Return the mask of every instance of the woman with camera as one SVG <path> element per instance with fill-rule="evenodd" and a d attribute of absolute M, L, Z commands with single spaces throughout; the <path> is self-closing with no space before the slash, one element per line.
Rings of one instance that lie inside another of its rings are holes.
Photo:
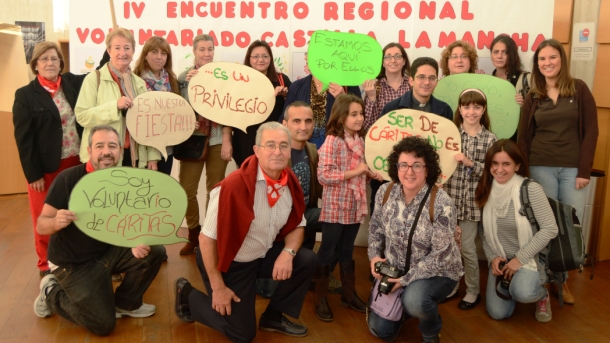
<path fill-rule="evenodd" d="M 370 261 L 371 271 L 375 278 L 394 284 L 388 293 L 399 292 L 402 287 L 401 303 L 407 317 L 417 317 L 420 321 L 419 328 L 422 333 L 424 342 L 438 342 L 442 324 L 438 311 L 438 302 L 446 298 L 455 287 L 459 279 L 464 273 L 458 245 L 453 236 L 457 219 L 453 202 L 444 190 L 431 191 L 441 174 L 438 154 L 425 138 L 407 137 L 394 146 L 393 150 L 388 157 L 389 166 L 389 174 L 393 182 L 382 185 L 376 196 L 376 206 L 370 221 L 368 254 Z M 368 319 L 369 328 L 372 334 L 387 341 L 393 341 L 398 335 L 405 316 L 395 321 L 386 319 L 371 310 Z M 381 273 L 394 277 L 393 269 L 401 270 L 397 278 L 385 278 Z M 413 230 L 412 242 L 409 248 L 408 238 Z"/>
<path fill-rule="evenodd" d="M 548 292 L 543 285 L 546 281 L 545 267 L 539 263 L 538 253 L 547 246 L 550 240 L 556 236 L 558 231 L 554 216 L 543 189 L 538 183 L 530 182 L 527 187 L 527 191 L 539 230 L 532 226 L 526 217 L 518 212 L 521 207 L 520 192 L 523 181 L 529 174 L 528 165 L 516 143 L 505 138 L 493 144 L 486 154 L 484 171 L 475 194 L 475 200 L 483 210 L 482 220 L 483 226 L 479 228 L 479 234 L 490 266 L 486 295 L 486 305 L 488 313 L 492 318 L 498 320 L 510 317 L 515 309 L 516 302 L 527 303 L 536 302 L 535 318 L 540 322 L 549 322 L 552 317 Z"/>

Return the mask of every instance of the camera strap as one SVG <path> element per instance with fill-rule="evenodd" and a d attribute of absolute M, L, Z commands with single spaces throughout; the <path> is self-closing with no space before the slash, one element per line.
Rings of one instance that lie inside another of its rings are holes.
<path fill-rule="evenodd" d="M 427 199 L 433 188 L 437 189 L 437 186 L 428 186 L 428 190 L 421 201 L 410 231 L 407 246 L 406 259 L 405 272 L 405 276 L 409 272 L 410 268 L 411 257 L 412 251 L 412 241 L 415 230 L 416 231 L 419 218 Z"/>

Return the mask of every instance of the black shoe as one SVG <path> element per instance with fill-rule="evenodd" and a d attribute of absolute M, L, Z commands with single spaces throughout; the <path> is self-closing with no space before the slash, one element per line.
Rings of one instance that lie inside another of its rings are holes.
<path fill-rule="evenodd" d="M 461 300 L 458 304 L 458 308 L 462 310 L 468 310 L 472 309 L 479 303 L 481 299 L 481 295 L 479 294 L 474 302 L 467 302 L 463 300 Z"/>
<path fill-rule="evenodd" d="M 43 270 L 39 271 L 39 274 L 41 278 L 47 276 L 45 275 L 51 274 L 51 270 L 49 269 L 45 270 Z"/>
<path fill-rule="evenodd" d="M 182 294 L 185 285 L 190 283 L 187 279 L 183 278 L 178 278 L 175 282 L 175 311 L 178 318 L 185 322 L 194 322 L 194 319 L 190 311 L 189 305 L 181 302 Z"/>
<path fill-rule="evenodd" d="M 300 337 L 304 337 L 308 335 L 308 330 L 306 326 L 294 323 L 289 320 L 286 316 L 282 315 L 282 318 L 280 322 L 271 321 L 267 319 L 264 315 L 261 315 L 259 323 L 259 330 L 263 331 L 272 332 L 279 332 L 289 336 Z"/>
<path fill-rule="evenodd" d="M 440 343 L 440 333 L 432 337 L 426 338 L 424 337 L 422 341 L 422 343 Z"/>

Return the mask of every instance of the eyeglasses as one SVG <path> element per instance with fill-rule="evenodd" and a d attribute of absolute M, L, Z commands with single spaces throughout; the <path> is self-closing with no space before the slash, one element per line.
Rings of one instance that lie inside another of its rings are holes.
<path fill-rule="evenodd" d="M 51 62 L 52 64 L 56 64 L 60 62 L 60 59 L 55 57 L 47 58 L 49 57 L 43 57 L 45 58 L 40 58 L 39 61 L 43 61 L 41 62 L 46 63 Z"/>
<path fill-rule="evenodd" d="M 251 59 L 256 60 L 257 60 L 261 59 L 265 61 L 270 59 L 270 56 L 268 55 L 251 55 Z"/>
<path fill-rule="evenodd" d="M 397 55 L 386 55 L 382 58 L 386 61 L 389 61 L 393 59 L 394 60 L 399 61 L 403 60 L 403 56 L 399 54 L 395 54 Z"/>
<path fill-rule="evenodd" d="M 289 144 L 285 143 L 281 143 L 278 145 L 274 142 L 269 142 L 263 145 L 258 145 L 261 147 L 266 151 L 269 152 L 275 152 L 278 146 L 281 152 L 286 152 L 290 151 L 291 147 Z"/>
<path fill-rule="evenodd" d="M 423 82 L 427 79 L 430 83 L 437 81 L 437 76 L 432 76 L 426 77 L 425 75 L 419 74 L 420 75 L 416 75 L 416 77 L 415 77 L 418 81 Z"/>
<path fill-rule="evenodd" d="M 404 163 L 397 163 L 397 165 L 398 171 L 405 172 L 407 172 L 411 167 L 411 170 L 415 173 L 421 173 L 425 170 L 425 165 L 417 162 L 412 165 L 402 162 Z"/>
<path fill-rule="evenodd" d="M 465 54 L 461 54 L 463 55 L 450 55 L 449 59 L 455 60 L 459 59 L 464 60 L 468 59 L 468 56 Z"/>

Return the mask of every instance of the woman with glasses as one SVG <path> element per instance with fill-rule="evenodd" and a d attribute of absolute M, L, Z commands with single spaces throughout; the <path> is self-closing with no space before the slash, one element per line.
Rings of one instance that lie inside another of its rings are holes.
<path fill-rule="evenodd" d="M 275 68 L 273 55 L 270 47 L 268 43 L 260 40 L 255 40 L 248 48 L 244 61 L 244 65 L 251 67 L 266 75 L 274 86 L 276 99 L 274 107 L 271 113 L 264 122 L 278 121 L 283 110 L 285 102 L 286 95 L 291 84 L 291 82 L 287 75 L 277 72 Z M 240 130 L 233 131 L 233 148 L 234 146 L 233 157 L 238 167 L 241 165 L 246 158 L 254 154 L 253 147 L 255 143 L 256 132 L 262 123 L 250 126 L 246 129 L 246 133 Z"/>
<path fill-rule="evenodd" d="M 464 41 L 459 40 L 452 43 L 446 48 L 441 53 L 440 65 L 444 76 L 446 76 L 463 73 L 477 73 L 478 56 L 476 51 L 473 46 Z"/>
<path fill-rule="evenodd" d="M 509 318 L 515 310 L 516 302 L 525 303 L 536 303 L 535 317 L 538 322 L 549 322 L 552 317 L 549 293 L 543 285 L 546 280 L 545 266 L 539 263 L 539 254 L 557 234 L 558 228 L 551 208 L 542 187 L 537 182 L 530 182 L 527 186 L 527 192 L 539 229 L 535 228 L 524 215 L 520 214 L 521 202 L 521 188 L 524 180 L 529 174 L 527 161 L 515 143 L 507 138 L 495 142 L 487 152 L 483 172 L 475 194 L 475 200 L 482 209 L 482 225 L 478 229 L 489 266 L 486 293 L 486 305 L 488 314 L 495 320 Z"/>
<path fill-rule="evenodd" d="M 307 55 L 305 53 L 306 71 L 309 75 L 294 82 L 287 93 L 284 109 L 289 105 L 296 101 L 302 101 L 309 104 L 314 114 L 314 129 L 309 142 L 315 144 L 319 150 L 325 140 L 325 134 L 326 126 L 330 116 L 332 108 L 337 97 L 342 94 L 349 93 L 358 96 L 361 94 L 359 86 L 341 86 L 335 83 L 331 82 L 325 91 L 323 83 L 310 73 L 307 63 Z M 284 116 L 282 112 L 278 121 L 282 123 Z"/>
<path fill-rule="evenodd" d="M 463 270 L 458 245 L 454 238 L 454 230 L 457 218 L 453 201 L 443 189 L 438 189 L 435 195 L 431 189 L 437 183 L 441 173 L 438 154 L 425 138 L 407 137 L 394 146 L 388 158 L 389 174 L 393 182 L 382 185 L 377 195 L 376 205 L 369 224 L 368 254 L 371 272 L 375 278 L 381 279 L 382 275 L 376 271 L 375 263 L 382 262 L 403 272 L 399 278 L 389 278 L 387 282 L 394 283 L 390 292 L 403 292 L 400 296 L 405 316 L 396 322 L 382 318 L 373 311 L 369 312 L 368 323 L 370 331 L 373 335 L 387 341 L 393 341 L 398 335 L 405 318 L 415 317 L 419 319 L 419 329 L 423 337 L 423 342 L 439 342 L 442 323 L 438 310 L 438 302 L 445 298 L 454 288 L 463 274 Z M 411 256 L 407 256 L 408 248 L 408 238 L 412 232 Z M 415 227 L 413 223 L 423 201 L 423 206 Z M 429 208 L 433 198 L 433 209 Z"/>
<path fill-rule="evenodd" d="M 28 195 L 34 232 L 35 246 L 38 257 L 38 266 L 41 278 L 50 272 L 47 259 L 47 250 L 49 237 L 37 234 L 37 220 L 41 213 L 48 190 L 56 176 L 63 170 L 80 164 L 79 153 L 83 129 L 75 120 L 74 109 L 82 82 L 86 75 L 76 76 L 70 73 L 60 74 L 64 67 L 64 58 L 58 44 L 50 42 L 43 42 L 36 45 L 29 65 L 36 78 L 27 85 L 16 91 L 13 109 L 14 132 L 23 171 L 28 183 Z"/>

